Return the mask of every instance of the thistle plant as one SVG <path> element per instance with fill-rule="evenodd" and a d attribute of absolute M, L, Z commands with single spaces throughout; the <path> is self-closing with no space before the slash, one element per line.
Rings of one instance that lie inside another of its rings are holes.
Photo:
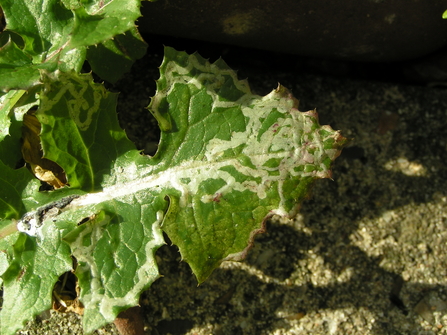
<path fill-rule="evenodd" d="M 222 59 L 212 64 L 197 54 L 189 54 L 166 47 L 155 94 L 147 108 L 158 122 L 162 134 L 155 156 L 142 155 L 119 126 L 116 113 L 117 95 L 93 80 L 91 73 L 81 73 L 85 61 L 100 78 L 113 83 L 145 52 L 146 46 L 134 24 L 139 15 L 140 1 L 118 0 L 80 1 L 72 0 L 0 0 L 6 24 L 0 36 L 0 279 L 4 295 L 0 315 L 0 334 L 14 334 L 24 323 L 52 306 L 52 301 L 61 297 L 57 294 L 58 280 L 71 272 L 77 279 L 79 305 L 83 307 L 83 325 L 86 332 L 90 332 L 114 320 L 120 312 L 138 304 L 139 295 L 160 277 L 154 255 L 164 243 L 163 232 L 178 246 L 183 260 L 189 264 L 199 283 L 203 282 L 222 261 L 243 259 L 258 233 L 265 231 L 265 222 L 275 214 L 292 219 L 316 178 L 331 178 L 331 164 L 339 154 L 346 139 L 328 126 L 319 126 L 316 111 L 298 112 L 298 101 L 281 85 L 264 97 L 252 94 L 247 82 L 240 80 Z"/>

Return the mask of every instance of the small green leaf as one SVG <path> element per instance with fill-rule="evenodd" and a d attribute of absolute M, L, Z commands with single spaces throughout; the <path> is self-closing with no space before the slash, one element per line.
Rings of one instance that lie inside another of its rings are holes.
<path fill-rule="evenodd" d="M 10 256 L 12 253 L 12 247 L 18 239 L 20 235 L 19 233 L 12 233 L 10 228 L 15 221 L 9 220 L 5 220 L 0 222 L 0 278 L 0 287 L 4 280 L 1 278 L 8 269 L 10 265 L 13 260 Z M 7 232 L 4 234 L 5 230 Z M 15 225 L 12 226 L 15 227 Z"/>
<path fill-rule="evenodd" d="M 9 39 L 7 43 L 1 47 L 0 62 L 2 68 L 9 68 L 17 66 L 20 67 L 26 66 L 32 64 L 32 60 L 17 46 L 15 42 Z"/>
<path fill-rule="evenodd" d="M 138 58 L 143 47 L 141 39 L 137 42 L 138 35 L 135 31 L 135 20 L 141 15 L 139 9 L 141 0 L 105 0 L 81 1 L 37 0 L 0 0 L 0 7 L 3 9 L 7 25 L 4 34 L 8 34 L 16 40 L 20 37 L 23 41 L 23 45 L 18 46 L 11 38 L 0 50 L 0 90 L 7 91 L 11 89 L 27 89 L 39 83 L 41 69 L 52 72 L 58 69 L 65 72 L 72 70 L 79 72 L 83 65 L 87 55 L 87 47 L 99 44 L 105 44 L 98 51 L 104 52 L 103 47 L 109 49 L 107 55 L 114 51 L 119 51 L 114 57 L 114 65 L 119 63 L 126 69 L 117 71 L 115 78 L 130 66 L 134 59 Z M 93 48 L 89 53 L 89 58 L 93 59 L 94 67 L 98 67 L 104 75 L 104 70 L 98 63 L 98 56 Z M 115 36 L 132 31 L 119 38 L 116 43 L 112 40 Z M 135 46 L 139 47 L 135 51 L 123 50 Z"/>
<path fill-rule="evenodd" d="M 443 12 L 442 17 L 443 19 L 447 19 L 447 10 Z"/>
<path fill-rule="evenodd" d="M 8 251 L 8 255 L 3 257 L 0 264 L 9 268 L 2 274 L 3 282 L 3 304 L 0 317 L 1 334 L 13 334 L 24 325 L 24 321 L 32 318 L 43 311 L 51 307 L 53 287 L 60 275 L 72 268 L 72 262 L 68 245 L 62 242 L 59 231 L 52 229 L 45 232 L 45 239 L 41 240 L 24 234 L 16 234 L 12 237 L 14 244 Z M 6 257 L 10 259 L 8 265 L 6 261 Z"/>
<path fill-rule="evenodd" d="M 34 66 L 30 57 L 29 57 L 10 39 L 0 50 L 0 87 L 11 89 L 18 88 L 29 88 L 39 83 L 40 75 L 38 68 Z"/>
<path fill-rule="evenodd" d="M 120 79 L 124 73 L 128 72 L 134 61 L 140 58 L 146 53 L 147 45 L 142 39 L 137 30 L 134 28 L 125 33 L 124 35 L 118 35 L 113 39 L 108 40 L 95 46 L 88 47 L 87 58 L 91 66 L 93 71 L 103 79 L 113 83 Z"/>
<path fill-rule="evenodd" d="M 23 89 L 18 91 L 11 91 L 7 93 L 0 96 L 0 142 L 4 140 L 6 136 L 11 135 L 9 130 L 11 123 L 9 113 L 14 107 L 19 99 L 26 93 Z"/>
<path fill-rule="evenodd" d="M 69 43 L 71 48 L 94 45 L 110 39 L 112 37 L 125 32 L 135 27 L 135 22 L 141 14 L 139 9 L 140 5 L 140 1 L 136 0 L 103 0 L 101 1 L 91 1 L 82 3 L 85 7 L 73 8 L 74 18 L 74 24 L 71 38 Z"/>
<path fill-rule="evenodd" d="M 162 216 L 156 211 L 167 205 L 158 203 L 156 199 L 148 197 L 143 205 L 138 202 L 132 204 L 115 201 L 101 204 L 99 211 L 92 215 L 92 219 L 71 232 L 65 239 L 71 246 L 73 256 L 77 259 L 78 265 L 75 273 L 78 278 L 81 291 L 80 299 L 85 306 L 83 319 L 84 331 L 90 332 L 114 320 L 117 314 L 130 307 L 138 305 L 139 294 L 145 290 L 159 277 L 157 265 L 155 261 L 155 252 L 164 242 L 159 226 Z"/>
<path fill-rule="evenodd" d="M 19 219 L 27 210 L 26 206 L 24 205 L 23 200 L 29 189 L 38 189 L 38 182 L 26 168 L 22 168 L 17 170 L 12 169 L 5 165 L 0 160 L 0 219 Z"/>
<path fill-rule="evenodd" d="M 42 124 L 41 139 L 44 157 L 58 163 L 64 170 L 71 187 L 91 191 L 99 189 L 101 185 L 105 185 L 105 179 L 113 177 L 114 162 L 119 161 L 119 157 L 135 149 L 134 144 L 128 140 L 125 133 L 119 126 L 115 110 L 117 95 L 106 91 L 103 85 L 95 84 L 89 74 L 81 74 L 57 72 L 56 74 L 49 74 L 44 76 L 44 83 L 40 96 L 40 107 L 36 115 Z"/>
<path fill-rule="evenodd" d="M 21 149 L 21 144 L 23 116 L 28 110 L 37 104 L 35 97 L 32 90 L 28 92 L 21 90 L 12 90 L 0 97 L 0 160 L 5 164 L 11 168 L 16 168 L 18 164 L 22 160 Z"/>

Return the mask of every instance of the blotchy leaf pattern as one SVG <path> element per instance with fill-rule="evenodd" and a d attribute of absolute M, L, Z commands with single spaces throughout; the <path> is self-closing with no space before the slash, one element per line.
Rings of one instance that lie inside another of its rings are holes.
<path fill-rule="evenodd" d="M 0 325 L 0 334 L 14 334 L 24 320 L 29 320 L 36 315 L 51 307 L 52 295 L 52 289 L 60 274 L 70 270 L 72 266 L 72 262 L 67 244 L 61 242 L 60 230 L 50 229 L 49 231 L 45 231 L 46 239 L 39 239 L 23 234 L 15 234 L 13 247 L 8 250 L 10 258 L 7 269 L 2 275 L 4 283 L 3 288 L 3 304 L 1 312 Z M 0 264 L 6 263 L 7 259 L 1 259 Z"/>
<path fill-rule="evenodd" d="M 66 171 L 69 187 L 50 192 L 38 192 L 36 187 L 17 186 L 13 200 L 0 193 L 3 203 L 0 214 L 10 226 L 16 220 L 19 231 L 2 240 L 0 246 L 6 256 L 0 257 L 0 267 L 5 287 L 13 287 L 23 261 L 17 258 L 23 244 L 8 244 L 8 240 L 23 239 L 28 240 L 30 262 L 46 250 L 46 244 L 56 246 L 48 257 L 59 262 L 51 271 L 50 280 L 37 283 L 38 270 L 31 266 L 27 267 L 28 275 L 21 278 L 21 283 L 43 291 L 31 314 L 37 314 L 48 306 L 50 299 L 48 295 L 58 277 L 68 269 L 66 261 L 72 257 L 78 262 L 75 271 L 80 287 L 80 299 L 85 307 L 83 325 L 88 332 L 113 321 L 119 312 L 137 304 L 139 295 L 159 276 L 154 254 L 163 243 L 163 230 L 179 248 L 182 256 L 201 283 L 224 260 L 242 259 L 253 242 L 254 236 L 265 229 L 265 221 L 274 214 L 292 218 L 315 179 L 331 177 L 330 166 L 340 152 L 345 138 L 327 126 L 319 126 L 316 111 L 302 113 L 297 110 L 297 101 L 282 85 L 264 97 L 253 95 L 246 81 L 240 81 L 232 70 L 221 60 L 211 64 L 197 54 L 190 55 L 166 47 L 156 94 L 148 107 L 159 123 L 162 133 L 158 150 L 154 157 L 143 156 L 133 147 L 117 124 L 114 97 L 93 81 L 90 75 L 58 72 L 52 75 L 43 74 L 37 116 L 42 124 L 42 145 L 45 157 L 51 158 Z M 8 327 L 7 335 L 19 328 L 31 315 L 12 320 L 9 314 L 1 311 L 0 321 Z M 11 167 L 0 165 L 1 173 L 11 173 Z M 12 295 L 5 291 L 5 303 L 11 303 Z M 28 301 L 16 301 L 19 307 L 26 308 Z M 16 213 L 7 210 L 14 206 L 21 207 Z M 7 183 L 0 179 L 0 189 Z"/>
<path fill-rule="evenodd" d="M 178 53 L 168 47 L 165 51 L 165 59 L 161 67 L 162 74 L 157 84 L 157 94 L 152 100 L 149 108 L 158 119 L 170 120 L 172 131 L 163 132 L 159 150 L 154 158 L 158 169 L 164 169 L 169 164 L 169 185 L 177 191 L 170 195 L 170 209 L 162 227 L 173 243 L 179 246 L 182 256 L 190 265 L 201 283 L 223 259 L 238 259 L 242 258 L 255 233 L 262 230 L 265 219 L 274 214 L 292 217 L 298 204 L 307 194 L 308 188 L 315 178 L 330 177 L 330 164 L 338 154 L 343 138 L 329 127 L 319 127 L 315 111 L 302 113 L 297 110 L 298 103 L 284 87 L 280 86 L 264 98 L 251 94 L 247 81 L 238 81 L 235 73 L 221 60 L 211 64 L 197 54 Z"/>

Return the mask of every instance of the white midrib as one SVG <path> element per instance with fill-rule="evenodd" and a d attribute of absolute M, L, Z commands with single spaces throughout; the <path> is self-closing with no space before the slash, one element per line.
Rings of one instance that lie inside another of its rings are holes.
<path fill-rule="evenodd" d="M 188 161 L 184 162 L 179 166 L 172 167 L 155 174 L 149 175 L 124 183 L 119 183 L 109 187 L 104 188 L 101 192 L 87 194 L 73 200 L 63 211 L 96 204 L 132 195 L 145 190 L 151 190 L 156 191 L 157 187 L 161 191 L 170 187 L 182 192 L 196 193 L 200 184 L 207 179 L 224 179 L 227 188 L 232 186 L 233 182 L 230 177 L 225 178 L 225 175 L 231 175 L 227 172 L 219 169 L 228 166 L 237 167 L 239 172 L 251 178 L 262 178 L 261 184 L 267 179 L 270 181 L 282 180 L 285 176 L 281 173 L 273 176 L 268 174 L 270 168 L 264 167 L 256 169 L 241 165 L 237 158 L 235 158 L 213 163 L 197 161 Z M 274 153 L 276 154 L 269 153 L 268 158 L 284 158 L 289 156 L 288 152 Z M 191 179 L 188 185 L 180 181 L 185 178 Z M 292 171 L 283 171 L 287 173 Z"/>

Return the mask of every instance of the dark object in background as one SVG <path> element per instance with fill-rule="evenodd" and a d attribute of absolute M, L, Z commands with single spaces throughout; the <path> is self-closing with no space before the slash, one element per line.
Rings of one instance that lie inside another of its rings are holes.
<path fill-rule="evenodd" d="M 192 0 L 187 2 L 180 0 L 170 0 L 143 4 L 142 12 L 143 16 L 138 23 L 140 31 L 147 33 L 194 39 L 313 57 L 354 61 L 381 62 L 400 61 L 418 58 L 433 52 L 447 44 L 447 20 L 442 20 L 442 14 L 447 8 L 445 1 L 437 0 L 423 1 L 389 0 L 349 0 L 334 2 L 319 0 L 213 0 Z"/>

